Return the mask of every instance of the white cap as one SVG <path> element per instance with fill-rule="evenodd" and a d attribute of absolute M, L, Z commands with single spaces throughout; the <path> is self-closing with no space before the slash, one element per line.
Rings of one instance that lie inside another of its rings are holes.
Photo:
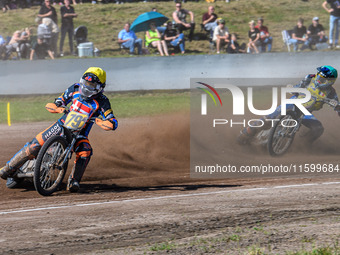
<path fill-rule="evenodd" d="M 318 21 L 320 19 L 318 17 L 314 17 L 313 20 L 314 21 Z"/>

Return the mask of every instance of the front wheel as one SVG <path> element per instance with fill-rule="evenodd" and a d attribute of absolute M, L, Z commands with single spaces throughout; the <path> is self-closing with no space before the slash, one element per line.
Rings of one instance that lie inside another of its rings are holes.
<path fill-rule="evenodd" d="M 287 152 L 293 142 L 296 131 L 297 131 L 300 124 L 290 115 L 289 114 L 280 118 L 280 121 L 279 121 L 271 128 L 268 139 L 268 145 L 267 143 L 268 150 L 271 156 L 280 156 Z"/>
<path fill-rule="evenodd" d="M 65 175 L 67 168 L 68 161 L 63 167 L 62 165 L 63 159 L 67 145 L 66 139 L 60 136 L 54 136 L 47 140 L 40 150 L 37 159 L 34 171 L 34 186 L 38 193 L 44 196 L 48 196 L 57 191 L 61 184 Z"/>

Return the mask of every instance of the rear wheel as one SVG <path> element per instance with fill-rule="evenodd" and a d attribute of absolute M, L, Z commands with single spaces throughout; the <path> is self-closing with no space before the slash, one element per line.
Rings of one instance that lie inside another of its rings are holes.
<path fill-rule="evenodd" d="M 275 156 L 280 156 L 287 152 L 293 142 L 297 127 L 295 126 L 300 124 L 294 119 L 290 114 L 283 116 L 274 126 L 270 131 L 268 139 L 268 143 L 267 145 L 270 155 Z"/>
<path fill-rule="evenodd" d="M 66 139 L 60 136 L 54 136 L 49 139 L 44 144 L 39 152 L 36 163 L 34 173 L 34 186 L 38 193 L 44 196 L 48 196 L 57 191 L 61 184 L 65 175 L 67 168 L 68 161 L 64 167 L 62 167 L 63 157 L 68 143 L 67 143 Z"/>

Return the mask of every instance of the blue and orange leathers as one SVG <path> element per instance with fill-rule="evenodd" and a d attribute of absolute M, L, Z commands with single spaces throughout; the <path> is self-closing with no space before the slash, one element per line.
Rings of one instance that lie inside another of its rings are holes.
<path fill-rule="evenodd" d="M 80 112 L 89 116 L 89 118 L 102 116 L 103 120 L 109 120 L 113 125 L 113 130 L 117 129 L 118 123 L 114 115 L 109 101 L 107 97 L 101 93 L 98 94 L 90 98 L 83 98 L 79 92 L 79 84 L 77 83 L 68 88 L 61 96 L 56 99 L 56 102 L 61 102 L 61 104 L 65 106 L 71 103 L 70 110 Z M 75 165 L 75 169 L 79 164 L 78 171 L 72 171 L 72 175 L 71 178 L 75 178 L 79 182 L 83 174 L 92 154 L 92 148 L 88 139 L 88 135 L 94 122 L 87 122 L 80 134 L 82 138 L 77 141 L 75 148 L 76 156 Z M 24 150 L 29 160 L 36 157 L 41 147 L 51 136 L 60 135 L 62 131 L 61 127 L 65 121 L 66 115 L 63 116 L 46 129 L 38 134 L 31 142 L 26 144 L 21 150 Z"/>

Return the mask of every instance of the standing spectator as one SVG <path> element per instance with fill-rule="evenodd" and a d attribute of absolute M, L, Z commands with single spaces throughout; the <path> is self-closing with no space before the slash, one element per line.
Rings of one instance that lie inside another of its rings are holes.
<path fill-rule="evenodd" d="M 246 44 L 244 43 L 241 45 L 241 47 L 237 41 L 237 37 L 235 33 L 232 33 L 231 36 L 230 41 L 227 46 L 227 53 L 233 54 L 236 53 L 244 53 L 247 51 L 245 50 Z"/>
<path fill-rule="evenodd" d="M 168 21 L 166 31 L 165 29 L 164 35 L 164 39 L 165 41 L 170 43 L 173 47 L 175 47 L 179 46 L 180 49 L 182 54 L 186 53 L 185 52 L 185 44 L 184 35 L 183 33 L 179 33 L 177 29 L 173 28 L 173 25 L 171 21 Z"/>
<path fill-rule="evenodd" d="M 318 17 L 314 17 L 312 21 L 312 24 L 308 27 L 307 32 L 309 44 L 309 47 L 318 43 L 328 42 L 327 41 L 327 36 L 325 36 L 325 34 L 324 27 L 319 23 L 319 19 Z"/>
<path fill-rule="evenodd" d="M 50 18 L 55 22 L 53 23 L 58 24 L 57 19 L 57 13 L 54 7 L 52 6 L 51 5 L 51 1 L 49 0 L 45 0 L 43 5 L 41 7 L 39 11 L 38 17 L 44 18 L 46 17 Z"/>
<path fill-rule="evenodd" d="M 63 49 L 64 40 L 67 32 L 68 34 L 69 43 L 70 49 L 70 53 L 74 55 L 73 46 L 73 35 L 74 31 L 73 18 L 77 17 L 77 15 L 74 10 L 74 9 L 70 4 L 70 0 L 64 0 L 65 5 L 60 8 L 61 15 L 62 19 L 61 31 L 60 48 L 60 56 L 64 56 Z"/>
<path fill-rule="evenodd" d="M 214 10 L 215 10 L 213 6 L 209 6 L 208 11 L 208 12 L 203 15 L 202 19 L 202 23 L 206 31 L 210 32 L 210 38 L 214 37 L 213 36 L 213 33 L 216 27 L 217 27 L 217 23 L 216 21 L 218 17 L 214 12 Z"/>
<path fill-rule="evenodd" d="M 172 16 L 174 21 L 175 21 L 177 28 L 179 31 L 180 34 L 181 32 L 182 34 L 183 30 L 187 30 L 190 29 L 189 37 L 189 41 L 192 41 L 195 27 L 194 18 L 194 13 L 191 11 L 184 9 L 182 9 L 182 5 L 180 2 L 176 2 L 176 10 L 173 12 Z M 190 23 L 187 23 L 186 18 L 187 15 L 190 15 Z"/>
<path fill-rule="evenodd" d="M 303 50 L 309 47 L 309 42 L 307 36 L 307 30 L 305 26 L 303 25 L 304 21 L 302 18 L 299 18 L 297 24 L 294 28 L 292 33 L 292 37 L 289 41 L 293 44 L 294 47 L 294 51 L 298 51 L 298 44 L 304 44 L 301 48 L 301 50 Z"/>
<path fill-rule="evenodd" d="M 260 50 L 261 52 L 265 52 L 267 46 L 267 51 L 270 52 L 272 48 L 272 38 L 269 33 L 268 27 L 263 25 L 264 20 L 262 19 L 264 18 L 259 18 L 257 22 L 257 26 L 255 26 L 260 32 Z"/>
<path fill-rule="evenodd" d="M 220 48 L 227 44 L 228 42 L 229 44 L 229 34 L 228 29 L 225 25 L 225 20 L 223 19 L 219 19 L 218 21 L 218 25 L 215 29 L 213 35 L 213 42 L 217 43 L 216 44 L 216 53 L 219 54 L 220 52 Z"/>
<path fill-rule="evenodd" d="M 146 46 L 147 47 L 151 44 L 152 46 L 157 48 L 161 56 L 165 56 L 163 55 L 169 56 L 167 46 L 164 40 L 161 40 L 161 36 L 159 32 L 156 28 L 155 22 L 150 24 L 150 29 L 147 31 L 146 32 L 145 38 Z"/>
<path fill-rule="evenodd" d="M 327 0 L 323 2 L 322 6 L 329 14 L 330 12 L 329 27 L 329 48 L 333 48 L 333 43 L 336 48 L 339 48 L 338 41 L 339 37 L 340 17 L 340 1 L 338 0 Z M 327 6 L 327 3 L 331 7 L 330 10 Z"/>
<path fill-rule="evenodd" d="M 250 31 L 249 29 L 248 34 L 249 40 L 248 47 L 251 53 L 256 52 L 254 53 L 259 53 L 258 46 L 260 46 L 260 32 L 258 28 L 255 28 L 255 21 L 253 20 L 249 22 Z"/>
<path fill-rule="evenodd" d="M 138 38 L 137 37 L 133 31 L 130 31 L 130 23 L 126 23 L 124 26 L 124 29 L 119 32 L 118 37 L 118 43 L 122 45 L 122 47 L 131 49 L 130 50 L 130 54 L 133 55 L 134 53 L 135 47 L 137 46 L 138 51 L 138 55 L 142 54 L 142 39 Z"/>
<path fill-rule="evenodd" d="M 48 44 L 45 42 L 43 42 L 43 38 L 39 36 L 37 39 L 37 41 L 33 46 L 31 50 L 30 59 L 30 60 L 37 59 L 45 59 L 48 54 L 52 60 L 54 57 L 53 53 L 50 49 Z"/>

